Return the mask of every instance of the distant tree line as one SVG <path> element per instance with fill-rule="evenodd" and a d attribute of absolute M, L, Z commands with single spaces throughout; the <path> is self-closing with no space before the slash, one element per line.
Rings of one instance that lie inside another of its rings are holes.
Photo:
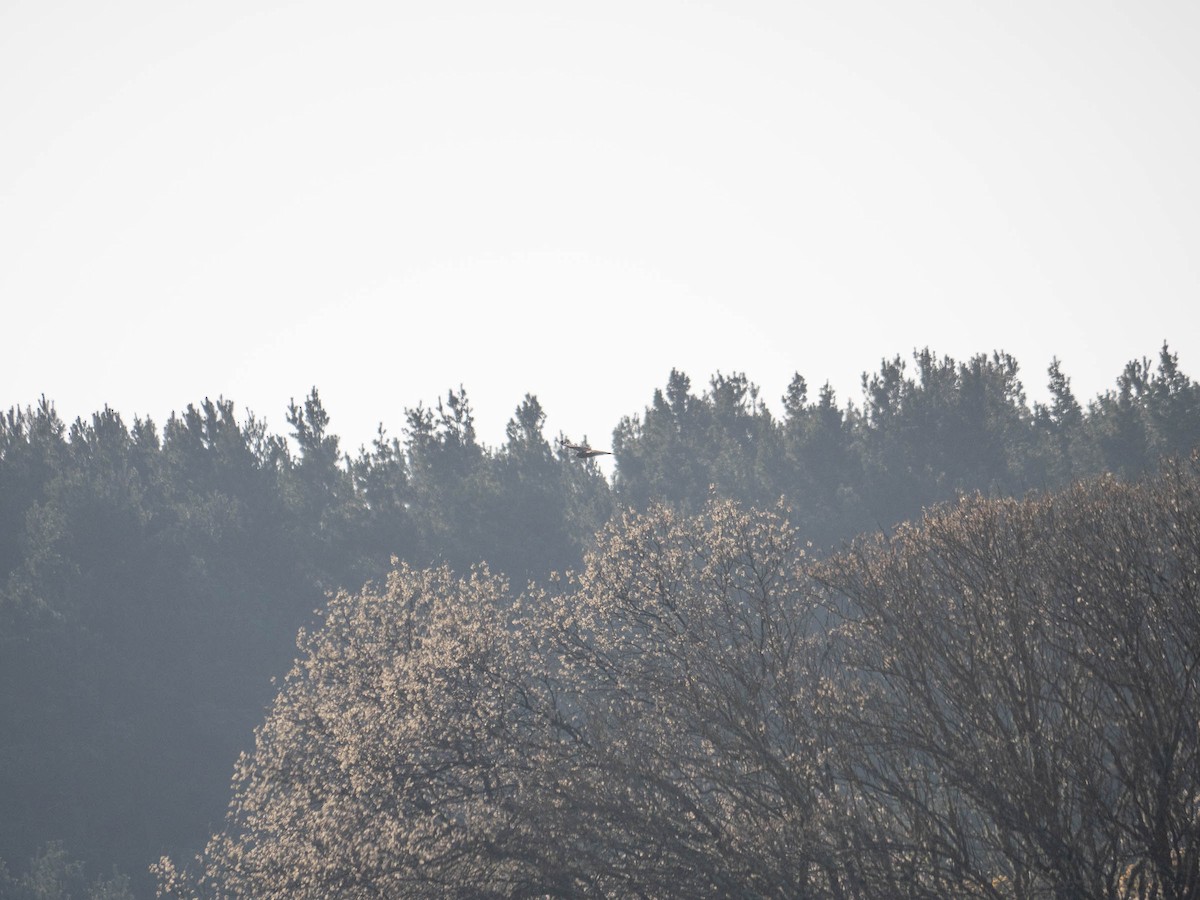
<path fill-rule="evenodd" d="M 919 515 L 924 506 L 978 490 L 992 496 L 1021 496 L 1029 491 L 1062 488 L 1078 478 L 1108 472 L 1129 478 L 1151 470 L 1165 454 L 1186 453 L 1200 442 L 1200 385 L 1180 371 L 1177 357 L 1164 343 L 1156 364 L 1145 358 L 1128 362 L 1112 388 L 1082 406 L 1057 360 L 1048 368 L 1048 402 L 1030 405 L 1014 358 L 1006 354 L 978 355 L 963 363 L 925 349 L 913 354 L 911 365 L 899 357 L 883 361 L 878 372 L 862 375 L 862 403 L 840 406 L 828 382 L 811 398 L 808 383 L 798 373 L 787 387 L 780 420 L 771 414 L 757 387 L 741 374 L 713 376 L 703 393 L 694 392 L 688 375 L 675 370 L 641 415 L 623 418 L 613 434 L 617 465 L 614 492 L 620 504 L 642 509 L 657 501 L 694 511 L 702 507 L 711 492 L 765 509 L 785 498 L 793 521 L 817 546 L 830 547 L 863 532 L 885 529 Z"/>
<path fill-rule="evenodd" d="M 909 364 L 897 357 L 863 379 L 863 401 L 841 406 L 828 384 L 811 399 L 805 379 L 795 376 L 775 418 L 745 375 L 715 375 L 700 393 L 676 370 L 642 413 L 621 420 L 612 436 L 616 473 L 610 484 L 595 465 L 568 458 L 544 434 L 545 414 L 532 395 L 518 405 L 500 448 L 479 443 L 467 392 L 455 389 L 434 405 L 405 409 L 402 438 L 380 431 L 370 446 L 345 453 L 316 390 L 287 410 L 288 435 L 277 435 L 254 416 L 238 417 L 232 400 L 205 400 L 159 424 L 106 409 L 68 425 L 47 399 L 0 415 L 0 853 L 12 869 L 60 839 L 97 872 L 117 864 L 145 890 L 144 866 L 164 851 L 183 859 L 223 817 L 230 767 L 272 697 L 271 677 L 287 671 L 295 651 L 293 637 L 333 591 L 391 579 L 392 562 L 466 575 L 480 561 L 519 587 L 580 567 L 600 528 L 626 510 L 698 514 L 715 498 L 734 499 L 746 508 L 780 509 L 791 527 L 822 551 L 862 533 L 888 531 L 932 504 L 978 490 L 994 498 L 1065 487 L 1078 478 L 1108 472 L 1129 479 L 1154 469 L 1160 458 L 1200 444 L 1200 386 L 1179 371 L 1177 357 L 1164 345 L 1158 359 L 1129 362 L 1113 389 L 1081 405 L 1057 363 L 1050 368 L 1050 402 L 1029 406 L 1013 359 L 1001 353 L 960 362 L 921 350 Z"/>

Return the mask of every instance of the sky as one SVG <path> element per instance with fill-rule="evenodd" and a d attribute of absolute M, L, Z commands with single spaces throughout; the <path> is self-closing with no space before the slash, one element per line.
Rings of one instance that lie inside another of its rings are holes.
<path fill-rule="evenodd" d="M 402 437 L 405 408 L 432 405 L 461 384 L 473 404 L 480 440 L 497 447 L 521 398 L 536 394 L 547 414 L 545 433 L 605 444 L 621 417 L 641 413 L 675 367 L 701 392 L 715 373 L 745 373 L 774 411 L 794 372 L 857 403 L 862 372 L 924 347 L 960 360 L 999 349 L 1016 357 L 1031 401 L 1045 397 L 1046 367 L 1057 356 L 1081 401 L 1112 387 L 1126 362 L 1172 347 L 1185 374 L 1200 378 L 1200 4 L 1154 0 L 731 2 L 405 2 L 0 0 L 0 408 L 33 403 L 44 394 L 67 420 L 105 406 L 162 423 L 171 411 L 221 395 L 285 433 L 287 404 L 317 387 L 345 450 L 369 442 L 379 424 Z"/>

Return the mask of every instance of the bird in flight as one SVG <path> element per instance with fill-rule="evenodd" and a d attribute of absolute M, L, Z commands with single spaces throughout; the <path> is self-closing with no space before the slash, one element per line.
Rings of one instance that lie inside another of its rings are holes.
<path fill-rule="evenodd" d="M 576 458 L 587 459 L 601 455 L 611 455 L 611 451 L 595 449 L 585 443 L 581 444 L 574 444 L 560 438 L 559 442 L 562 448 L 573 452 Z"/>

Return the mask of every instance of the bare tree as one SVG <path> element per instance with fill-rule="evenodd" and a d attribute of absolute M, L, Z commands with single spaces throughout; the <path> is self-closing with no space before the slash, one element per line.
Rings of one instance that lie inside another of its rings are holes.
<path fill-rule="evenodd" d="M 852 778 L 904 823 L 923 877 L 952 873 L 986 894 L 1017 897 L 1195 897 L 1200 895 L 1200 758 L 1197 754 L 1200 693 L 1196 678 L 1200 657 L 1200 501 L 1197 457 L 1139 485 L 1107 479 L 1085 483 L 1058 495 L 1020 502 L 965 498 L 889 539 L 865 543 L 826 566 L 821 577 L 852 599 L 851 613 L 841 631 L 849 678 L 858 678 L 868 699 L 860 713 L 847 709 L 841 728 L 868 748 L 854 763 Z"/>

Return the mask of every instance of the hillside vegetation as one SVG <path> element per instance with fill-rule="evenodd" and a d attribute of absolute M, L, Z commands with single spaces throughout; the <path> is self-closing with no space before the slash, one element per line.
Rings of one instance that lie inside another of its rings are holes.
<path fill-rule="evenodd" d="M 520 601 L 522 613 L 507 618 L 501 641 L 494 621 L 476 623 L 488 640 L 484 655 L 533 653 L 510 643 L 533 630 L 561 642 L 584 624 L 564 622 L 532 625 L 530 609 L 542 614 L 579 590 L 581 611 L 629 594 L 633 603 L 658 603 L 653 594 L 634 597 L 636 582 L 602 564 L 625 529 L 699 528 L 698 541 L 715 520 L 764 522 L 826 564 L 819 575 L 794 559 L 770 558 L 805 587 L 761 601 L 788 607 L 774 627 L 791 629 L 800 647 L 823 634 L 821 664 L 859 675 L 834 678 L 838 691 L 861 692 L 862 718 L 829 733 L 877 740 L 887 709 L 921 707 L 900 690 L 907 675 L 873 671 L 904 657 L 901 642 L 872 660 L 869 640 L 844 645 L 835 637 L 853 632 L 892 642 L 887 610 L 925 595 L 903 581 L 921 566 L 903 559 L 925 559 L 935 572 L 932 525 L 905 528 L 939 503 L 980 493 L 952 515 L 1037 520 L 1021 525 L 1030 548 L 1057 547 L 1056 520 L 1031 511 L 1089 493 L 1097 530 L 1107 521 L 1097 505 L 1106 496 L 1120 518 L 1120 503 L 1152 504 L 1167 496 L 1160 482 L 1135 483 L 1168 456 L 1187 453 L 1200 442 L 1200 387 L 1182 372 L 1166 345 L 1155 362 L 1137 359 L 1126 366 L 1112 390 L 1081 404 L 1057 363 L 1050 368 L 1048 403 L 1028 405 L 1016 361 L 1001 352 L 960 362 L 925 351 L 888 361 L 863 379 L 862 402 L 841 404 L 827 386 L 812 397 L 803 378 L 793 379 L 776 419 L 745 376 L 716 374 L 700 392 L 676 370 L 643 411 L 620 421 L 612 434 L 616 472 L 610 483 L 595 465 L 567 457 L 543 432 L 545 415 L 536 397 L 527 396 L 513 413 L 502 447 L 483 446 L 476 437 L 469 397 L 459 388 L 434 405 L 405 409 L 402 439 L 385 434 L 355 453 L 344 453 L 316 388 L 287 411 L 288 435 L 273 434 L 259 419 L 239 417 L 232 400 L 203 400 L 162 423 L 124 419 L 110 408 L 69 424 L 60 421 L 50 400 L 11 409 L 0 421 L 0 803 L 0 855 L 15 873 L 31 858 L 59 860 L 57 840 L 86 863 L 95 884 L 119 884 L 105 875 L 115 863 L 139 891 L 150 891 L 146 867 L 164 853 L 186 861 L 223 822 L 232 762 L 253 746 L 253 734 L 295 655 L 296 630 L 308 626 L 301 655 L 355 636 L 329 629 L 341 610 L 416 583 L 431 585 L 414 603 L 433 629 L 442 613 L 433 596 L 456 596 L 473 584 L 472 616 L 496 618 Z M 918 756 L 929 785 L 886 787 L 900 769 L 914 770 L 909 748 L 890 756 L 873 751 L 852 765 L 890 768 L 873 771 L 838 775 L 823 789 L 797 761 L 795 790 L 811 791 L 804 803 L 842 803 L 848 828 L 864 808 L 878 820 L 880 847 L 895 839 L 895 818 L 929 831 L 906 857 L 936 893 L 951 871 L 975 884 L 1046 885 L 1056 878 L 1036 856 L 1054 856 L 1050 843 L 1038 850 L 1007 833 L 959 839 L 947 815 L 972 824 L 992 816 L 1033 815 L 1013 808 L 998 812 Z M 801 799 L 772 795 L 780 786 L 746 784 L 764 820 L 737 833 L 713 832 L 707 852 L 728 853 L 727 864 L 740 873 L 772 845 L 781 859 L 802 844 Z M 1184 852 L 1175 819 L 1167 850 L 1111 849 L 1121 863 L 1104 856 L 1112 884 L 1165 885 L 1162 860 Z M 685 809 L 656 798 L 648 783 L 611 799 L 627 814 L 646 817 L 645 830 Z M 1034 672 L 1065 691 L 1070 677 L 1093 712 L 1104 690 L 1086 681 L 1079 659 Z M 629 758 L 577 762 L 599 777 L 605 766 L 645 767 L 654 741 L 671 742 L 666 732 L 630 737 Z M 805 864 L 804 883 L 853 893 L 855 876 L 815 857 Z M 1044 627 L 1065 627 L 1036 645 L 1035 659 L 1064 642 L 1098 639 L 1100 623 L 1054 621 Z M 1049 753 L 1058 769 L 1038 774 L 1039 797 L 1068 777 L 1063 755 L 1077 752 L 1053 738 Z M 574 660 L 565 646 L 533 648 L 554 658 L 552 670 L 580 678 L 598 660 Z M 544 711 L 533 685 L 517 681 L 532 707 L 524 725 L 498 716 L 504 727 L 539 728 Z M 663 874 L 695 867 L 689 849 L 656 849 Z M 619 638 L 605 612 L 593 610 L 589 653 L 603 650 L 595 641 Z M 1073 870 L 1087 870 L 1115 838 L 1095 833 Z M 958 701 L 936 695 L 927 718 L 953 730 L 964 725 L 941 707 Z M 815 688 L 803 666 L 771 690 L 791 683 L 798 704 Z M 623 874 L 596 872 L 596 891 L 636 890 Z M 240 768 L 239 791 L 252 790 L 264 761 L 255 753 Z M 617 851 L 595 848 L 612 866 L 636 869 L 632 847 Z M 641 776 L 669 779 L 657 787 L 676 798 L 674 761 Z M 579 872 L 542 860 L 564 887 L 580 890 Z M 1085 602 L 1118 602 L 1127 593 L 1119 580 L 1104 593 L 1080 593 Z M 582 715 L 605 694 L 583 691 L 563 714 Z M 801 875 L 767 869 L 763 885 L 800 885 Z M 1090 803 L 1134 803 L 1097 782 Z M 577 784 L 563 787 L 564 808 L 593 802 Z M 214 872 L 250 878 L 210 848 Z M 677 712 L 686 719 L 712 709 L 699 694 Z M 629 649 L 648 670 L 668 664 L 643 647 Z M 1083 800 L 1070 799 L 1061 815 L 1071 824 L 1082 818 Z M 997 578 L 986 553 L 975 562 L 974 578 Z M 915 812 L 918 798 L 940 792 L 936 813 Z M 413 679 L 429 676 L 428 661 L 404 658 Z M 1043 582 L 1067 561 L 1039 556 Z M 1049 699 L 1052 721 L 1083 715 Z M 1180 571 L 1138 571 L 1138 577 L 1177 582 Z M 231 842 L 253 832 L 236 820 L 222 834 Z M 0 872 L 0 891 L 18 892 L 20 877 Z M 616 812 L 596 808 L 592 829 L 603 829 Z M 282 727 L 278 698 L 263 735 Z M 1050 833 L 1045 810 L 1025 830 Z M 550 692 L 567 698 L 581 683 L 567 681 Z M 497 735 L 483 735 L 478 753 L 491 755 Z M 716 664 L 751 664 L 735 655 L 727 660 L 710 647 Z M 980 749 L 964 748 L 976 770 L 985 762 Z M 550 575 L 581 572 L 568 589 Z M 1164 672 L 1177 677 L 1185 655 L 1172 658 Z M 669 893 L 670 882 L 646 883 L 647 893 Z M 932 660 L 930 648 L 913 644 L 913 659 Z M 915 609 L 906 616 L 950 616 L 949 611 Z M 1077 481 L 1103 475 L 1117 479 L 1076 487 Z M 1047 611 L 1024 610 L 1020 622 L 1033 622 Z M 819 597 L 821 602 L 807 612 L 797 597 Z M 861 534 L 855 554 L 835 553 Z M 279 698 L 299 690 L 294 672 Z M 706 628 L 707 608 L 687 628 Z M 585 829 L 571 846 L 593 846 Z M 520 885 L 528 874 L 494 875 Z M 1171 484 L 1189 485 L 1186 465 Z M 510 872 L 514 859 L 486 862 Z M 565 753 L 558 734 L 548 753 Z M 751 678 L 733 670 L 712 678 Z M 1016 679 L 1020 691 L 1034 691 L 1034 683 Z M 726 760 L 719 743 L 706 752 Z M 582 824 L 562 822 L 563 835 Z M 492 574 L 471 573 L 482 562 Z M 496 703 L 514 699 L 500 690 Z"/>

